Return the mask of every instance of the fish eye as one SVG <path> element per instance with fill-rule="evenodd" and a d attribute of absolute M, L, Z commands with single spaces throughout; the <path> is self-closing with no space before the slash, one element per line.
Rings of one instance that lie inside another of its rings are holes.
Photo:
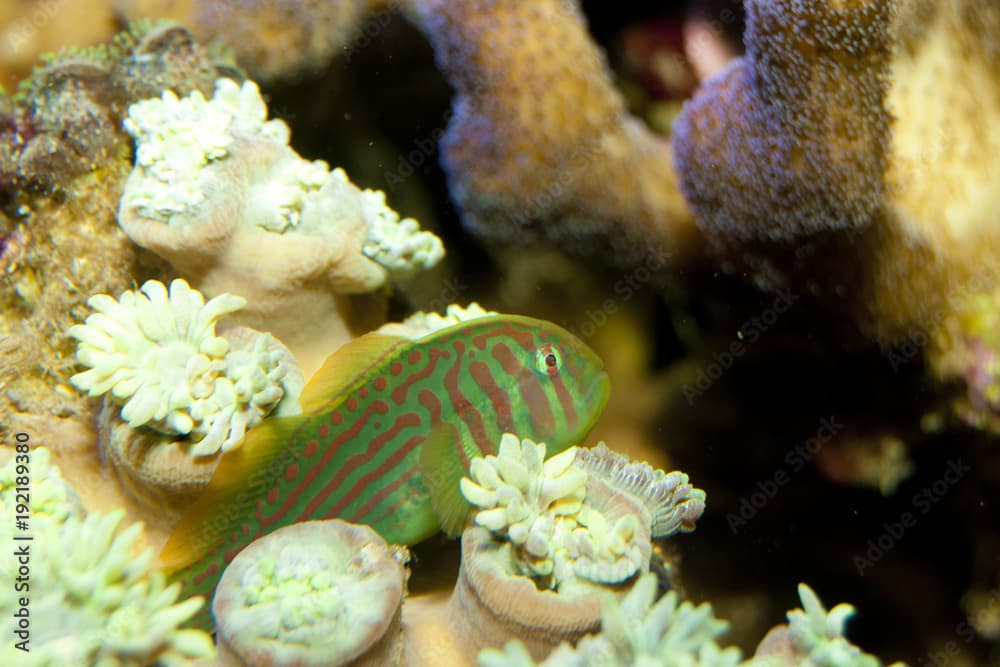
<path fill-rule="evenodd" d="M 562 358 L 560 353 L 556 347 L 550 344 L 544 344 L 537 349 L 535 361 L 537 370 L 552 376 L 556 375 L 559 371 L 562 365 Z"/>

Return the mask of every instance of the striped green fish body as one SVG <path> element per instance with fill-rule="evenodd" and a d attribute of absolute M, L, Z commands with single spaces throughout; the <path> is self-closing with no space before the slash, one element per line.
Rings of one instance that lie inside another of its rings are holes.
<path fill-rule="evenodd" d="M 455 495 L 432 499 L 434 477 L 453 481 L 468 469 L 470 458 L 495 452 L 503 432 L 547 443 L 549 455 L 581 442 L 602 412 L 608 398 L 608 379 L 599 358 L 573 335 L 551 323 L 514 315 L 471 320 L 415 341 L 375 334 L 360 337 L 331 356 L 302 393 L 303 416 L 267 420 L 251 431 L 240 448 L 224 456 L 203 495 L 181 520 L 161 554 L 161 564 L 184 583 L 184 595 L 211 595 L 224 567 L 252 540 L 298 521 L 334 518 L 371 525 L 390 543 L 413 544 L 438 532 L 443 512 L 463 510 L 456 483 L 447 485 Z"/>

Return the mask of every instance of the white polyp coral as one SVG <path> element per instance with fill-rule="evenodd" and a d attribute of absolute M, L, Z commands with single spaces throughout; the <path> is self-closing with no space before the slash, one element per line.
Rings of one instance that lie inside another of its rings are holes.
<path fill-rule="evenodd" d="M 535 579 L 548 579 L 554 588 L 576 577 L 599 583 L 619 583 L 634 575 L 643 564 L 643 552 L 638 542 L 638 521 L 634 515 L 619 516 L 612 525 L 601 512 L 585 503 L 587 472 L 574 464 L 577 448 L 571 448 L 544 462 L 545 445 L 525 439 L 520 441 L 513 434 L 503 434 L 497 455 L 474 459 L 470 466 L 470 477 L 461 479 L 461 492 L 468 501 L 479 508 L 474 522 L 509 541 L 514 547 L 520 572 Z"/>
<path fill-rule="evenodd" d="M 133 428 L 146 425 L 166 434 L 191 435 L 200 440 L 191 451 L 194 456 L 207 455 L 237 447 L 245 432 L 270 412 L 286 394 L 282 382 L 289 370 L 286 358 L 272 349 L 269 335 L 260 335 L 248 349 L 231 350 L 228 342 L 214 333 L 217 321 L 242 307 L 246 300 L 227 293 L 205 302 L 203 295 L 178 278 L 167 288 L 158 281 L 147 281 L 139 291 L 126 291 L 117 301 L 108 295 L 95 295 L 87 303 L 98 312 L 89 316 L 85 324 L 72 327 L 68 333 L 79 341 L 77 360 L 88 369 L 71 377 L 73 385 L 95 397 L 106 393 L 122 406 L 121 417 Z"/>
<path fill-rule="evenodd" d="M 644 560 L 643 552 L 638 542 L 639 520 L 633 513 L 618 517 L 614 524 L 610 524 L 604 514 L 589 506 L 586 502 L 576 517 L 578 526 L 557 536 L 556 541 L 564 547 L 556 552 L 557 570 L 572 568 L 574 575 L 589 581 L 603 583 L 616 583 L 626 581 L 637 572 Z M 560 525 L 566 527 L 567 521 Z"/>
<path fill-rule="evenodd" d="M 32 529 L 34 550 L 31 561 L 31 617 L 43 621 L 32 624 L 30 661 L 22 662 L 23 654 L 14 652 L 9 641 L 0 650 L 2 664 L 49 665 L 88 665 L 187 664 L 189 659 L 209 657 L 213 654 L 211 638 L 202 631 L 177 629 L 202 605 L 201 597 L 178 602 L 179 584 L 167 586 L 163 572 L 149 569 L 153 554 L 149 549 L 137 556 L 135 546 L 141 532 L 141 524 L 135 524 L 115 536 L 124 511 L 108 514 L 90 514 L 84 521 L 72 516 L 66 522 L 36 521 Z M 12 618 L 16 596 L 4 596 L 0 604 L 4 618 Z M 10 581 L 14 580 L 14 559 L 5 559 L 6 567 Z M 3 517 L 5 526 L 13 525 L 13 515 Z"/>
<path fill-rule="evenodd" d="M 254 542 L 236 557 L 223 576 L 213 604 L 221 646 L 235 653 L 243 663 L 314 665 L 348 664 L 379 641 L 393 624 L 403 597 L 406 572 L 386 543 L 368 527 L 334 520 L 300 523 L 280 529 Z"/>
<path fill-rule="evenodd" d="M 740 664 L 740 651 L 734 648 L 721 649 L 715 640 L 727 630 L 728 624 L 714 617 L 710 605 L 704 603 L 696 607 L 689 602 L 681 602 L 674 590 L 656 601 L 657 582 L 654 574 L 646 574 L 639 578 L 627 596 L 620 602 L 609 597 L 602 610 L 601 634 L 583 637 L 574 649 L 565 643 L 554 651 L 540 666 L 547 667 L 731 667 Z M 517 640 L 507 643 L 504 650 L 489 649 L 478 654 L 481 667 L 538 667 Z"/>
<path fill-rule="evenodd" d="M 444 315 L 434 312 L 417 312 L 398 323 L 390 323 L 382 326 L 378 331 L 383 334 L 404 336 L 415 340 L 431 334 L 442 329 L 464 322 L 481 318 L 499 315 L 494 311 L 488 311 L 475 302 L 471 302 L 466 308 L 456 304 L 447 305 Z"/>
<path fill-rule="evenodd" d="M 803 667 L 877 667 L 881 664 L 877 658 L 864 652 L 845 638 L 844 633 L 846 622 L 855 612 L 854 606 L 846 603 L 842 603 L 827 611 L 813 590 L 805 584 L 799 584 L 798 591 L 802 607 L 788 612 L 789 635 L 796 654 L 797 664 Z"/>
<path fill-rule="evenodd" d="M 233 156 L 235 136 L 256 136 L 286 146 L 291 136 L 287 125 L 281 120 L 267 120 L 267 109 L 255 83 L 248 81 L 241 86 L 231 79 L 218 79 L 213 99 L 207 101 L 197 89 L 185 98 L 179 98 L 171 91 L 164 91 L 160 97 L 141 101 L 130 106 L 123 126 L 137 141 L 135 166 L 148 178 L 141 180 L 141 186 L 129 191 L 129 200 L 147 217 L 167 222 L 175 215 L 196 207 L 205 200 L 208 181 L 204 166 Z M 325 163 L 300 160 L 275 174 L 276 180 L 268 185 L 273 214 L 260 221 L 261 226 L 279 232 L 296 223 L 306 192 L 319 190 L 329 171 Z"/>
<path fill-rule="evenodd" d="M 36 448 L 27 455 L 18 454 L 0 470 L 0 537 L 4 543 L 23 547 L 30 553 L 30 573 L 25 575 L 17 558 L 0 559 L 0 573 L 6 580 L 28 582 L 31 587 L 18 594 L 0 596 L 0 612 L 5 620 L 5 635 L 15 638 L 22 596 L 30 599 L 29 653 L 17 649 L 13 640 L 0 645 L 0 664 L 37 665 L 100 665 L 110 667 L 145 664 L 182 665 L 214 655 L 211 638 L 202 631 L 177 629 L 203 604 L 200 597 L 177 603 L 179 585 L 167 586 L 164 574 L 150 568 L 153 550 L 137 551 L 142 525 L 137 523 L 118 533 L 123 511 L 108 514 L 92 513 L 83 518 L 74 504 L 75 493 L 63 482 L 46 449 Z M 25 477 L 22 465 L 31 477 L 31 503 L 18 507 L 14 491 L 18 476 Z M 30 541 L 15 540 L 30 536 Z"/>
<path fill-rule="evenodd" d="M 131 105 L 124 127 L 136 140 L 136 177 L 130 179 L 122 200 L 123 210 L 133 209 L 142 217 L 169 223 L 190 223 L 195 211 L 223 187 L 220 179 L 230 178 L 223 168 L 237 160 L 254 144 L 267 145 L 270 157 L 247 176 L 240 222 L 280 234 L 302 227 L 334 226 L 332 218 L 359 217 L 368 228 L 361 252 L 383 267 L 391 276 L 402 278 L 439 262 L 445 252 L 439 238 L 421 229 L 413 218 L 402 219 L 386 204 L 384 192 L 356 188 L 341 169 L 331 171 L 327 162 L 304 160 L 289 147 L 290 129 L 281 119 L 267 120 L 267 109 L 256 84 L 250 80 L 239 84 L 229 79 L 218 79 L 213 97 L 207 101 L 197 90 L 181 100 L 172 92 Z"/>
<path fill-rule="evenodd" d="M 85 513 L 78 497 L 73 489 L 63 479 L 59 470 L 51 461 L 51 453 L 47 448 L 39 447 L 30 450 L 29 454 L 19 453 L 0 469 L 0 512 L 12 515 L 16 513 L 17 499 L 17 486 L 28 487 L 26 481 L 30 481 L 30 509 L 32 516 L 62 523 L 71 516 L 81 516 Z"/>
<path fill-rule="evenodd" d="M 384 267 L 395 277 L 404 278 L 420 270 L 436 265 L 444 256 L 443 246 L 439 238 L 428 232 L 420 230 L 418 222 L 412 218 L 400 219 L 398 213 L 387 205 L 384 192 L 366 189 L 361 194 L 362 212 L 368 225 L 368 233 L 363 246 L 364 254 Z"/>
<path fill-rule="evenodd" d="M 657 581 L 654 574 L 645 574 L 637 580 L 631 591 L 620 602 L 609 595 L 601 610 L 601 633 L 583 637 L 574 648 L 564 643 L 539 664 L 533 660 L 522 643 L 515 639 L 501 649 L 487 649 L 479 653 L 478 662 L 481 667 L 737 667 L 880 667 L 882 662 L 852 644 L 843 636 L 844 624 L 855 610 L 849 604 L 838 605 L 828 612 L 808 586 L 800 584 L 799 593 L 803 608 L 788 612 L 789 627 L 778 626 L 788 632 L 787 643 L 783 641 L 778 653 L 762 654 L 742 662 L 739 649 L 720 647 L 716 640 L 728 629 L 728 623 L 714 617 L 711 606 L 706 603 L 696 606 L 686 601 L 682 602 L 674 590 L 656 600 Z M 904 667 L 900 662 L 890 667 Z"/>
<path fill-rule="evenodd" d="M 577 464 L 590 474 L 608 481 L 615 489 L 628 494 L 646 506 L 650 513 L 653 537 L 666 537 L 679 532 L 693 531 L 695 522 L 704 513 L 706 496 L 704 491 L 692 486 L 687 475 L 679 471 L 664 472 L 645 463 L 633 461 L 626 456 L 612 451 L 602 442 L 592 449 L 577 449 Z"/>

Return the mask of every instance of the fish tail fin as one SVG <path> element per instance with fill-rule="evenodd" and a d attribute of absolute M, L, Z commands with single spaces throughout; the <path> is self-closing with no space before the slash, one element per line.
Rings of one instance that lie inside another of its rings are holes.
<path fill-rule="evenodd" d="M 457 432 L 454 426 L 442 424 L 433 429 L 431 433 L 421 445 L 419 466 L 426 487 L 430 496 L 432 508 L 437 516 L 443 530 L 450 538 L 459 535 L 467 523 L 472 507 L 461 494 L 460 480 L 468 474 L 456 449 L 460 446 Z"/>
<path fill-rule="evenodd" d="M 305 416 L 266 419 L 248 432 L 241 446 L 223 455 L 208 485 L 175 527 L 159 556 L 159 565 L 167 571 L 176 571 L 195 562 L 223 541 L 231 530 L 256 510 L 258 498 L 263 498 L 276 475 L 280 474 L 282 454 L 291 451 L 285 446 L 298 429 L 309 420 Z"/>

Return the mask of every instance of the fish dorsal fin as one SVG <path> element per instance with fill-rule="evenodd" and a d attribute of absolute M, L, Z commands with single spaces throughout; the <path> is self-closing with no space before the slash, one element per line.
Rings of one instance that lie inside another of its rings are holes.
<path fill-rule="evenodd" d="M 437 516 L 443 530 L 450 538 L 459 535 L 465 527 L 472 507 L 460 492 L 460 480 L 469 473 L 463 464 L 458 451 L 461 446 L 457 429 L 448 423 L 435 426 L 421 445 L 420 461 L 419 465 L 423 480 L 431 499 L 431 506 Z"/>
<path fill-rule="evenodd" d="M 204 491 L 178 523 L 159 556 L 160 567 L 172 572 L 195 562 L 217 545 L 242 520 L 252 515 L 256 508 L 256 500 L 267 491 L 260 488 L 269 482 L 263 478 L 296 430 L 309 419 L 303 416 L 266 419 L 248 432 L 240 447 L 223 455 Z"/>
<path fill-rule="evenodd" d="M 404 337 L 370 333 L 353 340 L 336 350 L 310 378 L 302 392 L 300 400 L 303 414 L 313 414 L 328 409 L 333 401 L 352 390 L 366 373 L 383 359 L 401 346 L 414 343 L 413 341 Z"/>

